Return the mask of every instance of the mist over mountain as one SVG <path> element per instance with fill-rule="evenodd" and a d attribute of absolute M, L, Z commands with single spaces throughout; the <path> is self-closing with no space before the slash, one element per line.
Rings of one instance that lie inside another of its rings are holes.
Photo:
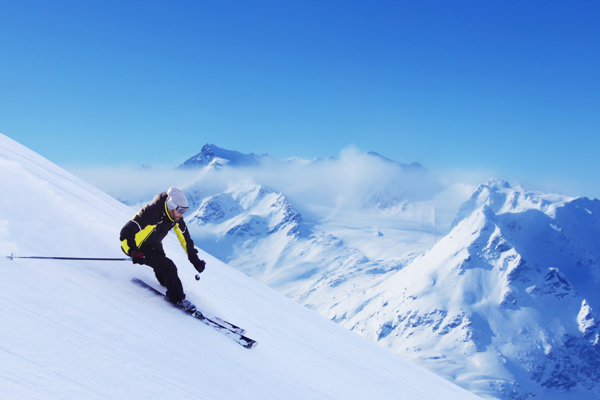
<path fill-rule="evenodd" d="M 470 196 L 474 186 L 454 177 L 432 172 L 421 166 L 396 162 L 381 156 L 362 152 L 354 147 L 345 148 L 337 157 L 309 160 L 294 158 L 281 161 L 266 155 L 247 155 L 206 145 L 203 151 L 188 159 L 190 168 L 178 168 L 155 166 L 142 168 L 135 166 L 120 166 L 79 169 L 74 171 L 81 177 L 123 202 L 136 207 L 171 186 L 186 188 L 199 197 L 205 198 L 226 191 L 228 187 L 237 185 L 241 182 L 253 183 L 283 194 L 303 216 L 306 221 L 317 221 L 335 216 L 340 213 L 362 212 L 375 208 L 386 210 L 391 214 L 402 214 L 408 224 L 417 217 L 404 213 L 410 204 L 416 205 L 425 214 L 422 219 L 431 219 L 434 213 L 438 232 L 447 232 L 455 215 L 457 207 Z M 226 154 L 232 156 L 232 160 L 220 158 Z M 195 162 L 203 159 L 201 165 Z"/>

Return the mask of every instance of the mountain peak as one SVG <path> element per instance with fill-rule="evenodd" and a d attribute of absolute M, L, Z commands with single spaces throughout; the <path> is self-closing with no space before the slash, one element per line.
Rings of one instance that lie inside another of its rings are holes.
<path fill-rule="evenodd" d="M 500 189 L 510 189 L 511 185 L 506 181 L 499 179 L 493 178 L 491 179 L 490 179 L 486 185 L 487 186 L 491 188 L 499 190 Z"/>
<path fill-rule="evenodd" d="M 425 167 L 421 164 L 417 162 L 414 162 L 410 164 L 404 164 L 394 160 L 388 158 L 376 152 L 370 152 L 366 153 L 369 155 L 380 159 L 388 163 L 392 163 L 398 165 L 403 168 L 417 170 L 425 170 Z"/>
<path fill-rule="evenodd" d="M 489 207 L 494 214 L 501 214 L 507 212 L 520 212 L 528 210 L 537 210 L 548 213 L 551 207 L 575 199 L 571 197 L 557 194 L 550 194 L 532 190 L 527 190 L 520 185 L 514 188 L 506 181 L 498 179 L 490 179 L 487 184 L 479 185 L 469 199 L 461 205 L 454 221 L 452 227 L 456 226 L 458 223 L 477 209 L 485 205 Z"/>
<path fill-rule="evenodd" d="M 200 168 L 208 166 L 212 166 L 216 168 L 222 167 L 226 165 L 238 167 L 256 166 L 260 165 L 261 161 L 270 157 L 266 154 L 255 155 L 254 153 L 246 154 L 221 148 L 213 144 L 205 144 L 199 153 L 188 159 L 177 168 Z"/>

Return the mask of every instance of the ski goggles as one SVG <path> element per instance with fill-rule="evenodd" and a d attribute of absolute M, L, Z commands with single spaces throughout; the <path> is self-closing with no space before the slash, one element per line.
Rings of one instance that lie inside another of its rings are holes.
<path fill-rule="evenodd" d="M 178 206 L 174 209 L 181 215 L 184 215 L 189 209 L 189 207 L 186 207 Z"/>

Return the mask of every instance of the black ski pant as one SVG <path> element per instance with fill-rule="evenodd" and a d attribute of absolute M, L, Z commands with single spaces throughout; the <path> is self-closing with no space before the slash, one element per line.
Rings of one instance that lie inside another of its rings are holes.
<path fill-rule="evenodd" d="M 151 257 L 146 256 L 145 264 L 154 269 L 155 274 L 159 283 L 167 288 L 167 297 L 169 301 L 176 303 L 185 299 L 185 295 L 183 289 L 182 284 L 178 276 L 177 269 L 174 262 L 163 254 L 155 252 L 149 256 Z"/>

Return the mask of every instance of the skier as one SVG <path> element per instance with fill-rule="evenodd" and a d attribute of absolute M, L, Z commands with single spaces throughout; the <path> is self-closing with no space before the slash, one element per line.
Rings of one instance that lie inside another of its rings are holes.
<path fill-rule="evenodd" d="M 190 261 L 198 272 L 202 273 L 205 268 L 205 262 L 199 258 L 182 216 L 189 210 L 187 198 L 179 188 L 170 186 L 170 189 L 155 196 L 152 202 L 143 207 L 132 219 L 125 224 L 120 233 L 120 238 L 122 250 L 131 257 L 134 264 L 144 264 L 153 268 L 158 282 L 167 288 L 166 298 L 178 307 L 191 314 L 195 312 L 196 308 L 186 297 L 174 263 L 171 259 L 167 258 L 161 242 L 172 228 L 175 232 Z"/>

